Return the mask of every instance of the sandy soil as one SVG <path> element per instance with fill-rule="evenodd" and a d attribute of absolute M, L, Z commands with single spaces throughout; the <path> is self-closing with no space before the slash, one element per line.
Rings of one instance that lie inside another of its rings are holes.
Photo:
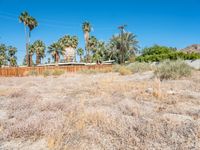
<path fill-rule="evenodd" d="M 154 78 L 152 72 L 125 76 L 121 76 L 116 73 L 92 74 L 93 75 L 77 74 L 68 74 L 58 77 L 34 77 L 12 78 L 0 78 L 0 149 L 15 150 L 24 150 L 69 149 L 99 150 L 108 149 L 158 149 L 175 150 L 192 149 L 196 150 L 200 149 L 200 72 L 194 72 L 192 77 L 179 80 L 164 81 L 160 82 L 159 80 Z"/>

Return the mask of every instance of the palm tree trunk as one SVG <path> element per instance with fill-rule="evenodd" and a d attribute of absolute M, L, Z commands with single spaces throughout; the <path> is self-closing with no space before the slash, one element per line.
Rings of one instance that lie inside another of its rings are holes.
<path fill-rule="evenodd" d="M 29 29 L 28 35 L 28 39 L 27 42 L 28 40 L 27 45 L 27 54 L 28 58 L 29 62 L 28 60 L 28 65 L 30 68 L 30 56 L 29 51 L 30 37 L 30 31 Z"/>
<path fill-rule="evenodd" d="M 85 32 L 85 36 L 84 34 L 85 40 L 85 44 L 86 56 L 86 60 L 88 64 L 89 61 L 89 51 L 88 47 L 89 37 L 90 36 L 88 32 Z"/>
<path fill-rule="evenodd" d="M 82 55 L 80 55 L 80 62 L 82 62 Z"/>
<path fill-rule="evenodd" d="M 38 65 L 41 63 L 40 60 L 41 62 L 40 57 L 37 53 L 36 56 L 36 65 Z"/>
<path fill-rule="evenodd" d="M 76 62 L 76 49 L 74 52 L 74 62 Z"/>
<path fill-rule="evenodd" d="M 54 58 L 54 62 L 57 63 L 57 58 L 55 53 Z"/>
<path fill-rule="evenodd" d="M 28 67 L 29 65 L 29 55 L 28 52 L 29 54 L 28 47 L 28 38 L 27 34 L 26 25 L 24 25 L 25 38 L 26 42 L 26 63 Z"/>
<path fill-rule="evenodd" d="M 58 63 L 59 61 L 59 57 L 58 53 L 56 53 L 55 58 L 55 62 Z"/>
<path fill-rule="evenodd" d="M 33 66 L 32 61 L 33 63 L 32 59 L 32 55 L 29 56 L 30 67 L 32 67 Z"/>

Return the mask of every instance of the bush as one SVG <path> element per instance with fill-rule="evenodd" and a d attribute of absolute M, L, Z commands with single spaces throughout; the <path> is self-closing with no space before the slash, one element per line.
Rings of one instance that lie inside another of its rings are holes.
<path fill-rule="evenodd" d="M 193 60 L 200 59 L 200 54 L 196 53 L 192 53 L 176 52 L 170 52 L 172 53 L 162 54 L 147 55 L 143 56 L 143 55 L 136 58 L 136 61 L 143 62 L 156 62 L 154 61 L 158 62 L 169 59 L 170 60 L 176 60 L 180 59 L 187 60 Z"/>
<path fill-rule="evenodd" d="M 152 66 L 148 63 L 134 62 L 136 63 L 132 63 L 127 66 L 127 67 L 132 73 L 143 72 L 153 70 L 153 66 Z"/>
<path fill-rule="evenodd" d="M 155 75 L 161 79 L 162 80 L 167 79 L 165 80 L 172 79 L 180 79 L 182 77 L 186 77 L 191 75 L 191 71 L 192 71 L 191 67 L 187 65 L 187 64 L 180 60 L 174 61 L 168 61 L 170 60 L 166 61 L 162 63 L 158 67 L 155 71 Z"/>
<path fill-rule="evenodd" d="M 150 55 L 154 55 L 167 54 L 175 52 L 177 49 L 175 48 L 164 46 L 154 45 L 154 46 L 146 48 L 143 49 L 143 55 L 142 53 L 143 56 Z"/>
<path fill-rule="evenodd" d="M 51 71 L 47 70 L 46 69 L 43 73 L 43 76 L 46 77 L 51 75 Z"/>
<path fill-rule="evenodd" d="M 118 64 L 117 64 L 113 66 L 113 72 L 119 72 L 119 71 L 122 66 Z"/>
<path fill-rule="evenodd" d="M 30 70 L 28 73 L 29 76 L 37 76 L 38 74 L 39 73 L 35 70 Z"/>
<path fill-rule="evenodd" d="M 88 74 L 96 74 L 97 72 L 97 70 L 83 69 L 85 70 L 80 70 L 79 73 Z"/>
<path fill-rule="evenodd" d="M 200 59 L 200 54 L 198 53 L 185 53 L 181 51 L 177 51 L 177 49 L 175 48 L 168 47 L 164 46 L 154 45 L 154 46 L 147 48 L 143 49 L 143 51 L 142 55 L 136 58 L 136 61 L 143 62 L 153 62 L 157 61 L 158 62 L 169 59 L 172 60 L 176 60 L 180 59 L 187 60 L 191 60 Z"/>
<path fill-rule="evenodd" d="M 120 75 L 128 75 L 132 74 L 131 70 L 124 66 L 121 66 L 119 70 Z"/>
<path fill-rule="evenodd" d="M 52 75 L 57 76 L 59 76 L 65 73 L 65 71 L 63 70 L 54 70 L 52 73 Z"/>

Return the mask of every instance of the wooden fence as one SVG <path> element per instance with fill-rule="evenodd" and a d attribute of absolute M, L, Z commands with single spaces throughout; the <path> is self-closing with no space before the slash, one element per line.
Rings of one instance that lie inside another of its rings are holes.
<path fill-rule="evenodd" d="M 97 70 L 99 71 L 104 70 L 111 71 L 112 67 L 112 65 L 100 65 L 84 66 L 79 65 L 81 66 L 74 65 L 76 66 L 50 66 L 34 67 L 14 67 L 4 68 L 0 68 L 0 77 L 20 77 L 25 76 L 31 71 L 36 71 L 38 75 L 39 74 L 43 74 L 44 72 L 45 71 L 50 70 L 48 71 L 57 70 L 64 70 L 66 72 L 75 72 L 83 70 Z"/>

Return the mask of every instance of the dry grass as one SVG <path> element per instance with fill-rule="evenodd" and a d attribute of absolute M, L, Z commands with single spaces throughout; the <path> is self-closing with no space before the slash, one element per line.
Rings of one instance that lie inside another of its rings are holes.
<path fill-rule="evenodd" d="M 193 72 L 192 76 L 183 80 L 165 81 L 161 82 L 160 80 L 152 78 L 152 72 L 143 73 L 125 76 L 121 76 L 116 73 L 86 74 L 67 74 L 55 78 L 52 76 L 47 77 L 1 78 L 0 83 L 0 112 L 4 112 L 5 116 L 0 115 L 0 149 L 34 149 L 35 145 L 39 149 L 68 149 L 66 150 L 75 149 L 133 149 L 200 149 L 200 72 Z"/>

